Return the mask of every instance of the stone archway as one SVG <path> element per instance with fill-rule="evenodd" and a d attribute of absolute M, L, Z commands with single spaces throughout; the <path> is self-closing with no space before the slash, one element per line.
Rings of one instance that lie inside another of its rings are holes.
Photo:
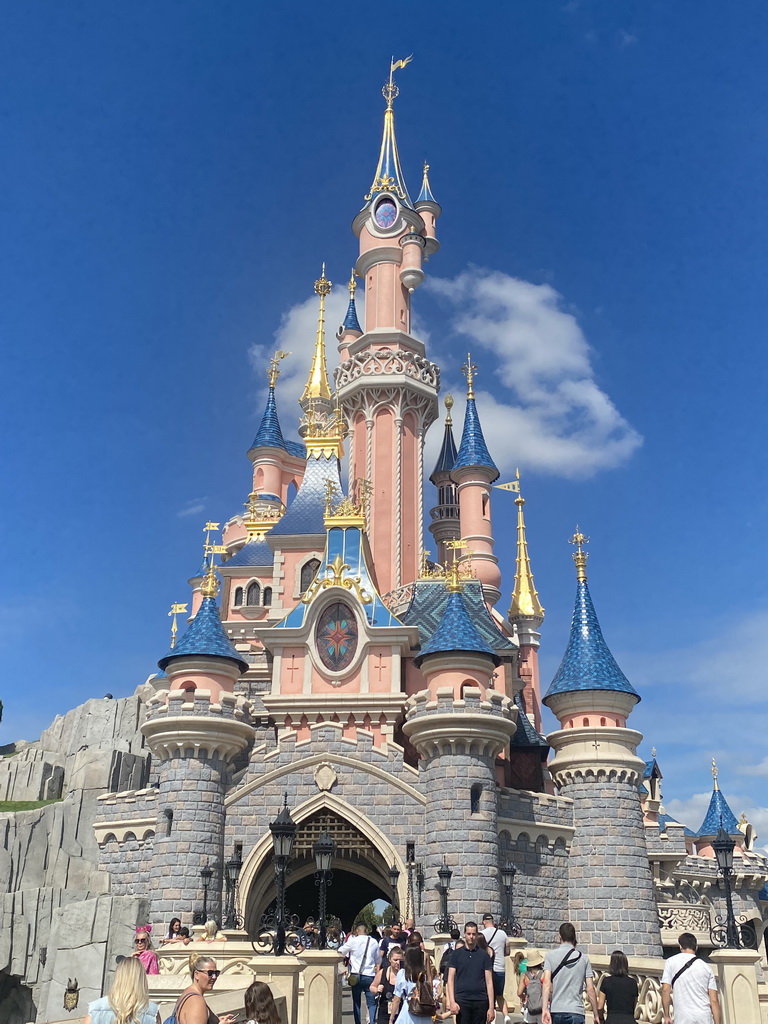
<path fill-rule="evenodd" d="M 389 869 L 393 861 L 401 872 L 400 884 L 405 880 L 405 866 L 396 852 L 382 835 L 378 840 L 369 835 L 373 826 L 355 814 L 358 824 L 353 824 L 340 808 L 325 806 L 313 808 L 301 818 L 299 808 L 294 816 L 298 824 L 293 857 L 287 882 L 286 901 L 289 911 L 303 918 L 317 915 L 317 889 L 314 884 L 315 863 L 312 848 L 315 839 L 323 832 L 328 832 L 336 843 L 336 854 L 332 865 L 333 882 L 328 892 L 328 910 L 341 918 L 345 926 L 351 926 L 351 918 L 368 903 L 377 899 L 390 900 Z M 243 909 L 246 929 L 252 937 L 258 933 L 262 916 L 270 909 L 277 895 L 271 843 L 262 849 L 259 866 L 250 872 L 251 880 L 247 892 L 243 892 Z"/>

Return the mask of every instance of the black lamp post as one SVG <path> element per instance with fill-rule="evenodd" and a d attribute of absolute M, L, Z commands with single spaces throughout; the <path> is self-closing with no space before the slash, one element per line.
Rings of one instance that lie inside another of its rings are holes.
<path fill-rule="evenodd" d="M 733 871 L 733 860 L 735 845 L 734 841 L 722 826 L 712 844 L 719 871 L 724 880 L 726 897 L 726 946 L 730 948 L 741 948 L 741 941 L 734 914 L 732 897 L 731 878 Z"/>
<path fill-rule="evenodd" d="M 213 874 L 213 871 L 207 863 L 201 870 L 200 874 L 203 894 L 202 910 L 197 911 L 193 917 L 193 923 L 198 925 L 207 923 L 207 907 L 208 891 Z"/>
<path fill-rule="evenodd" d="M 389 877 L 391 892 L 391 900 L 393 915 L 392 923 L 399 922 L 399 912 L 397 890 L 398 881 L 400 873 L 394 862 L 389 870 Z"/>
<path fill-rule="evenodd" d="M 285 951 L 286 937 L 285 920 L 286 916 L 285 897 L 285 884 L 287 867 L 291 858 L 297 827 L 291 816 L 288 808 L 286 795 L 283 809 L 269 826 L 273 840 L 274 858 L 277 886 L 276 911 L 276 931 L 274 945 L 274 955 L 283 955 Z"/>
<path fill-rule="evenodd" d="M 507 925 L 507 933 L 512 937 L 520 937 L 522 933 L 521 925 L 514 915 L 513 894 L 514 882 L 517 871 L 513 863 L 507 861 L 501 870 L 501 877 L 505 895 L 505 910 Z"/>
<path fill-rule="evenodd" d="M 422 905 L 423 893 L 425 886 L 425 876 L 422 863 L 420 861 L 416 867 L 416 882 L 418 897 L 418 916 L 420 919 L 422 912 Z"/>
<path fill-rule="evenodd" d="M 440 895 L 440 917 L 435 923 L 435 930 L 440 933 L 449 933 L 452 929 L 456 927 L 455 923 L 450 917 L 448 911 L 448 895 L 452 872 L 445 861 L 438 870 L 439 882 L 437 888 Z"/>
<path fill-rule="evenodd" d="M 224 928 L 235 929 L 241 926 L 241 922 L 237 913 L 237 898 L 238 882 L 242 864 L 241 857 L 237 854 L 225 864 L 226 902 L 226 914 L 224 922 Z"/>
<path fill-rule="evenodd" d="M 319 887 L 319 949 L 326 949 L 326 899 L 327 887 L 331 884 L 332 874 L 331 868 L 336 849 L 336 844 L 331 836 L 326 832 L 318 837 L 313 846 L 316 868 L 316 883 Z"/>

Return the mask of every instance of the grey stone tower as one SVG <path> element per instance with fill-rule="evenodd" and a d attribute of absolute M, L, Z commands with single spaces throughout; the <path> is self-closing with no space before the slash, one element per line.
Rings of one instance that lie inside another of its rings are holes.
<path fill-rule="evenodd" d="M 640 699 L 614 659 L 602 635 L 587 584 L 585 537 L 578 532 L 573 539 L 578 579 L 576 601 L 568 645 L 562 662 L 544 700 L 559 720 L 562 728 L 546 737 L 556 753 L 548 768 L 562 795 L 573 799 L 576 830 L 569 857 L 569 911 L 581 942 L 589 945 L 590 952 L 607 954 L 617 947 L 634 956 L 661 956 L 660 928 L 646 846 L 639 792 L 644 763 L 635 752 L 643 736 L 625 725 L 631 710 Z"/>
<path fill-rule="evenodd" d="M 497 810 L 496 758 L 508 745 L 515 728 L 517 711 L 510 699 L 492 689 L 494 670 L 500 660 L 471 623 L 456 579 L 447 585 L 450 593 L 443 617 L 429 642 L 422 649 L 417 662 L 428 683 L 427 688 L 410 698 L 404 730 L 420 756 L 419 768 L 426 800 L 425 812 L 426 860 L 426 917 L 436 919 L 440 912 L 440 898 L 436 886 L 438 870 L 445 862 L 453 872 L 449 911 L 460 923 L 489 911 L 501 915 Z"/>
<path fill-rule="evenodd" d="M 201 869 L 207 865 L 213 872 L 208 892 L 207 915 L 221 922 L 224 851 L 225 798 L 232 759 L 254 739 L 248 702 L 232 692 L 236 680 L 248 667 L 228 640 L 221 625 L 215 600 L 216 582 L 212 569 L 203 584 L 204 599 L 194 619 L 177 645 L 158 664 L 168 671 L 169 689 L 160 691 L 149 703 L 147 717 L 142 729 L 159 769 L 158 816 L 151 877 L 154 917 L 162 919 L 177 916 L 190 925 L 194 911 L 201 905 Z"/>

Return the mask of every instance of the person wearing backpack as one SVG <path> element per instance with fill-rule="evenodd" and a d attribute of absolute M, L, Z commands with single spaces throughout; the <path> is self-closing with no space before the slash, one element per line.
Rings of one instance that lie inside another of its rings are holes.
<path fill-rule="evenodd" d="M 680 952 L 667 959 L 661 980 L 661 989 L 664 1024 L 672 1024 L 671 1005 L 673 999 L 675 1024 L 721 1024 L 721 1010 L 714 975 L 711 966 L 697 957 L 697 940 L 692 933 L 682 933 L 678 941 Z"/>
<path fill-rule="evenodd" d="M 523 1006 L 525 1015 L 524 1020 L 530 1024 L 541 1024 L 543 1008 L 543 973 L 544 955 L 537 949 L 529 949 L 525 957 L 527 968 L 520 976 L 517 994 Z"/>
<path fill-rule="evenodd" d="M 394 997 L 392 1001 L 389 1019 L 390 1024 L 425 1024 L 432 1021 L 439 1009 L 435 1000 L 431 974 L 424 953 L 419 946 L 407 946 L 404 956 L 404 968 L 399 971 L 395 982 Z"/>
<path fill-rule="evenodd" d="M 559 927 L 560 947 L 547 953 L 544 961 L 542 1007 L 542 1024 L 585 1024 L 583 996 L 585 985 L 595 1024 L 600 1024 L 600 1019 L 594 982 L 594 973 L 588 957 L 576 948 L 576 932 L 572 923 L 566 922 Z"/>

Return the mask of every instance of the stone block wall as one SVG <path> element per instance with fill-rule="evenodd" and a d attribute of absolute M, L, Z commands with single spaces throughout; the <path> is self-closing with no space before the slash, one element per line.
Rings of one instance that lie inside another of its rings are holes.
<path fill-rule="evenodd" d="M 562 791 L 574 800 L 574 815 L 577 828 L 571 847 L 569 862 L 569 897 L 570 917 L 576 927 L 580 942 L 596 953 L 609 953 L 617 947 L 634 956 L 661 956 L 661 942 L 654 887 L 649 864 L 638 791 L 632 783 L 602 777 L 569 783 Z"/>

